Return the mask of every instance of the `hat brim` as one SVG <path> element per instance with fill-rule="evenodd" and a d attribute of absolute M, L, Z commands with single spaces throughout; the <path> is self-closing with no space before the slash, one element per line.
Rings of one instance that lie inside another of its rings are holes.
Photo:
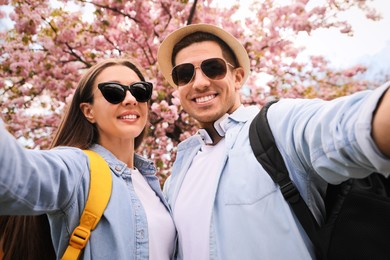
<path fill-rule="evenodd" d="M 186 36 L 192 33 L 200 31 L 210 33 L 220 38 L 231 48 L 237 58 L 239 65 L 244 69 L 244 73 L 243 84 L 248 77 L 250 73 L 250 63 L 247 51 L 245 49 L 241 43 L 232 35 L 224 30 L 216 26 L 208 24 L 192 24 L 181 28 L 173 32 L 167 36 L 161 44 L 158 50 L 157 57 L 158 64 L 161 71 L 163 75 L 170 85 L 174 87 L 177 87 L 172 79 L 171 72 L 173 67 L 171 62 L 172 52 L 175 45 L 182 39 Z"/>

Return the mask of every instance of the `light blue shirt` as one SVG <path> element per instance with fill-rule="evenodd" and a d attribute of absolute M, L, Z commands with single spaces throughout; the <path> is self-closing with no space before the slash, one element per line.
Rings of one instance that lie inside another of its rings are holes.
<path fill-rule="evenodd" d="M 390 159 L 379 152 L 371 137 L 371 126 L 372 116 L 380 97 L 390 84 L 387 84 L 373 91 L 365 91 L 331 101 L 300 99 L 284 99 L 270 107 L 268 115 L 269 123 L 278 146 L 287 165 L 291 177 L 296 184 L 302 196 L 320 223 L 323 221 L 324 209 L 323 197 L 328 183 L 338 183 L 350 177 L 365 177 L 374 171 L 381 172 L 388 176 L 390 172 Z M 294 259 L 301 260 L 314 258 L 314 251 L 310 241 L 283 197 L 279 189 L 255 158 L 250 146 L 248 134 L 250 122 L 258 112 L 258 107 L 241 107 L 222 122 L 225 133 L 226 154 L 223 164 L 223 170 L 219 175 L 217 192 L 215 196 L 210 230 L 210 259 L 235 260 L 271 259 L 276 260 Z M 194 135 L 181 143 L 178 147 L 178 154 L 170 177 L 164 187 L 170 206 L 174 209 L 177 196 L 184 178 L 192 160 L 199 150 L 203 142 L 201 135 Z M 179 259 L 182 255 L 179 240 Z"/>
<path fill-rule="evenodd" d="M 58 258 L 62 256 L 68 244 L 70 235 L 78 224 L 88 195 L 90 178 L 88 157 L 80 149 L 65 147 L 60 147 L 49 151 L 29 150 L 23 149 L 4 128 L 0 119 L 0 215 L 14 215 L 18 214 L 31 215 L 47 213 L 51 226 L 51 230 L 54 247 Z M 110 200 L 99 223 L 93 232 L 80 259 L 148 259 L 149 255 L 148 244 L 148 226 L 145 212 L 132 186 L 131 169 L 103 147 L 95 144 L 91 149 L 97 152 L 108 162 L 113 179 L 113 187 Z M 136 155 L 135 160 L 135 166 L 139 170 L 167 208 L 168 208 L 160 188 L 159 179 L 155 176 L 156 170 L 152 162 Z"/>

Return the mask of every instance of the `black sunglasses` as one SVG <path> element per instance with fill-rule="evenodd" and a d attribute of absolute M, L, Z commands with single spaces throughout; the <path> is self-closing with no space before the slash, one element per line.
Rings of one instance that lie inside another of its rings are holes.
<path fill-rule="evenodd" d="M 234 68 L 234 66 L 221 58 L 211 58 L 201 62 L 200 66 L 196 67 L 190 63 L 186 63 L 180 64 L 174 67 L 171 74 L 174 83 L 178 86 L 183 86 L 189 83 L 193 80 L 195 73 L 196 68 L 200 67 L 204 75 L 208 78 L 212 80 L 218 80 L 222 79 L 226 76 L 227 70 L 227 65 L 228 65 Z"/>
<path fill-rule="evenodd" d="M 122 102 L 126 96 L 126 91 L 129 90 L 132 95 L 133 95 L 138 102 L 147 102 L 151 97 L 153 88 L 153 84 L 149 82 L 137 82 L 132 84 L 128 86 L 118 83 L 114 82 L 106 82 L 102 83 L 99 83 L 98 86 L 102 94 L 107 101 L 113 104 L 117 104 Z"/>

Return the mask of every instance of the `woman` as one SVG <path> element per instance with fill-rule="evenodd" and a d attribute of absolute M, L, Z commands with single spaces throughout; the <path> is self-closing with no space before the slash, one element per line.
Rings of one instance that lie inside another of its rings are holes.
<path fill-rule="evenodd" d="M 51 236 L 56 258 L 61 258 L 68 244 L 70 235 L 79 222 L 80 216 L 84 208 L 89 188 L 89 159 L 81 149 L 88 149 L 98 152 L 106 161 L 110 167 L 113 180 L 110 200 L 99 223 L 93 232 L 81 256 L 82 259 L 168 259 L 172 258 L 176 233 L 168 207 L 163 196 L 153 163 L 134 153 L 141 143 L 146 129 L 148 114 L 148 104 L 152 91 L 152 84 L 145 81 L 140 69 L 127 59 L 110 59 L 99 63 L 89 69 L 80 81 L 74 95 L 73 99 L 54 139 L 53 145 L 54 149 L 43 151 L 23 149 L 1 125 L 0 130 L 0 215 L 34 215 L 45 214 L 50 223 Z M 3 244 L 12 243 L 4 236 Z"/>

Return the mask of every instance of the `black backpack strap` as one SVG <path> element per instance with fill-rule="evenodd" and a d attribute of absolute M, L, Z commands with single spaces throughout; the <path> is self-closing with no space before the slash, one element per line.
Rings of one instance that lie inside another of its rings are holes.
<path fill-rule="evenodd" d="M 269 107 L 277 101 L 271 101 L 266 104 L 256 116 L 253 120 L 250 126 L 249 135 L 250 143 L 253 151 L 256 158 L 268 173 L 274 182 L 278 184 L 284 197 L 291 207 L 317 250 L 319 249 L 318 229 L 319 227 L 314 217 L 294 184 L 290 178 L 282 156 L 277 147 L 271 129 L 270 129 L 266 115 Z"/>

